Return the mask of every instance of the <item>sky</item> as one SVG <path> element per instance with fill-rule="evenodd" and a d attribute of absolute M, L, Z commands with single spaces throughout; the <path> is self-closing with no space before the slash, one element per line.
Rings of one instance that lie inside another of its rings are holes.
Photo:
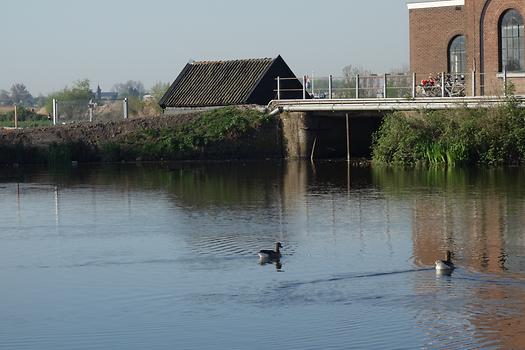
<path fill-rule="evenodd" d="M 172 82 L 189 60 L 215 60 L 282 56 L 296 75 L 328 75 L 341 76 L 343 67 L 350 64 L 381 73 L 409 64 L 408 31 L 408 12 L 405 0 L 221 0 L 141 0 L 7 0 L 1 5 L 3 18 L 0 24 L 3 33 L 2 48 L 0 56 L 0 89 L 8 90 L 15 83 L 23 83 L 33 95 L 46 94 L 62 89 L 81 79 L 89 79 L 93 87 L 100 85 L 103 91 L 110 91 L 114 84 L 132 80 L 141 81 L 147 89 L 157 82 Z"/>

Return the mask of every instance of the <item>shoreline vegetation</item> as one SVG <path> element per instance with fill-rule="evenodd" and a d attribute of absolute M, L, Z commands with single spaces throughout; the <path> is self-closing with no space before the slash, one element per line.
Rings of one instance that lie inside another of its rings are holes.
<path fill-rule="evenodd" d="M 60 125 L 55 127 L 35 127 L 23 129 L 0 131 L 0 164 L 42 164 L 59 165 L 74 162 L 125 162 L 148 161 L 216 160 L 283 158 L 283 142 L 278 118 L 252 107 L 226 107 L 202 112 L 196 112 L 172 116 L 139 118 L 122 121 Z M 416 112 L 394 112 L 386 116 L 380 128 L 374 135 L 371 158 L 371 164 L 407 167 L 447 167 L 467 165 L 492 166 L 525 164 L 525 109 L 519 108 L 516 98 L 510 97 L 501 106 L 490 108 L 442 110 L 423 110 Z M 37 124 L 46 122 L 28 111 L 23 111 L 21 120 Z"/>
<path fill-rule="evenodd" d="M 425 110 L 410 114 L 398 112 L 394 112 L 385 118 L 379 131 L 374 135 L 372 159 L 373 163 L 394 166 L 413 167 L 477 165 L 484 166 L 517 165 L 525 164 L 525 109 L 519 108 L 517 99 L 510 97 L 502 105 L 492 108 L 443 110 L 441 111 Z"/>
<path fill-rule="evenodd" d="M 124 121 L 89 124 L 71 124 L 52 127 L 0 131 L 0 164 L 67 164 L 73 161 L 86 162 L 157 161 L 220 159 L 276 158 L 282 157 L 276 131 L 276 119 L 263 112 L 250 108 L 229 107 L 198 113 L 190 113 L 173 117 L 140 118 Z"/>

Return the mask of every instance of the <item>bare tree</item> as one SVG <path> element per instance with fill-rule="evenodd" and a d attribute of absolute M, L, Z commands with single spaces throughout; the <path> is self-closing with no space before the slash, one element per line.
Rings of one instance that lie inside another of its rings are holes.
<path fill-rule="evenodd" d="M 125 83 L 114 84 L 113 91 L 118 93 L 119 98 L 132 97 L 142 98 L 145 94 L 145 90 L 144 86 L 142 82 L 130 80 Z"/>
<path fill-rule="evenodd" d="M 348 86 L 354 86 L 355 88 L 355 79 L 357 75 L 357 74 L 365 76 L 366 75 L 370 75 L 372 74 L 371 70 L 366 69 L 360 66 L 355 66 L 351 64 L 346 66 L 343 69 L 343 75 Z"/>

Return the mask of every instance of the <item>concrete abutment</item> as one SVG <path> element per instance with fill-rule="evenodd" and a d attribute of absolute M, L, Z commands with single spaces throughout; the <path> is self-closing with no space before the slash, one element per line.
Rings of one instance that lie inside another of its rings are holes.
<path fill-rule="evenodd" d="M 365 112 L 348 112 L 349 129 L 347 126 L 347 113 L 337 112 L 284 112 L 280 114 L 283 138 L 283 153 L 286 158 L 297 159 L 308 159 L 313 155 L 314 159 L 347 158 L 347 133 L 349 134 L 350 148 L 350 157 L 355 158 L 363 157 L 370 158 L 373 134 L 378 130 L 385 112 L 375 111 L 367 111 Z"/>

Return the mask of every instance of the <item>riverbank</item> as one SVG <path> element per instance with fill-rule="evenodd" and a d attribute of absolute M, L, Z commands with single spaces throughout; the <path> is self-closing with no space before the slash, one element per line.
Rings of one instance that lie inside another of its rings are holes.
<path fill-rule="evenodd" d="M 461 165 L 513 165 L 525 163 L 525 110 L 519 108 L 515 99 L 509 98 L 505 104 L 495 108 L 463 109 L 437 111 L 425 110 L 415 113 L 405 113 L 395 112 L 385 118 L 380 129 L 375 135 L 373 146 L 373 162 L 382 164 L 407 166 L 428 165 L 450 166 Z"/>
<path fill-rule="evenodd" d="M 163 116 L 152 118 L 138 118 L 124 121 L 88 124 L 73 124 L 48 127 L 8 130 L 0 130 L 0 164 L 63 163 L 74 161 L 82 162 L 146 161 L 200 159 L 282 158 L 280 136 L 277 131 L 277 120 L 255 109 L 245 108 L 223 108 L 200 113 L 191 113 L 174 116 Z"/>

